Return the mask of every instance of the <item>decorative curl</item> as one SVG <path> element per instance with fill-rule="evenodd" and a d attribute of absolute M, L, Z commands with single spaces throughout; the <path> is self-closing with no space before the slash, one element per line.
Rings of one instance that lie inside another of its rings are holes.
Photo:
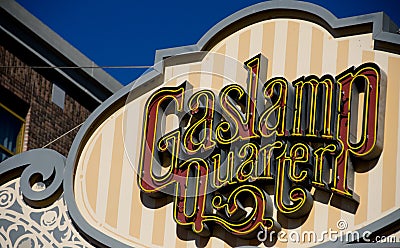
<path fill-rule="evenodd" d="M 58 199 L 62 190 L 61 185 L 62 185 L 65 162 L 65 157 L 56 151 L 49 149 L 34 149 L 14 156 L 0 163 L 0 178 L 8 180 L 21 176 L 20 181 L 20 188 L 23 196 L 26 203 L 33 207 L 44 207 L 48 206 Z M 33 189 L 32 186 L 39 182 L 43 183 L 46 187 L 42 190 L 38 191 Z"/>

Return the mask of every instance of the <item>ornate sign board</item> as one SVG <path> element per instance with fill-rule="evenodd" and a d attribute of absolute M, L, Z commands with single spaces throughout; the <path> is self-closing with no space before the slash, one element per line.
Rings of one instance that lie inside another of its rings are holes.
<path fill-rule="evenodd" d="M 337 19 L 325 10 L 312 4 L 290 1 L 272 1 L 252 6 L 229 17 L 212 28 L 196 45 L 157 51 L 156 63 L 152 69 L 106 101 L 88 118 L 77 135 L 67 158 L 52 150 L 40 149 L 22 153 L 1 163 L 0 212 L 0 243 L 5 247 L 23 244 L 54 246 L 167 247 L 207 246 L 211 247 L 252 245 L 257 246 L 335 246 L 339 243 L 372 242 L 398 233 L 400 218 L 400 170 L 397 163 L 399 150 L 400 37 L 386 29 L 388 20 L 383 14 L 373 14 L 358 18 Z"/>

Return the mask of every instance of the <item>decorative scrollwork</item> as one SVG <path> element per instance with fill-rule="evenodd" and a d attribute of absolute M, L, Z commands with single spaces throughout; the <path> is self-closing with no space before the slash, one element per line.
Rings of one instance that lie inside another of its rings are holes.
<path fill-rule="evenodd" d="M 6 209 L 14 204 L 14 203 L 16 199 L 15 195 L 13 191 L 15 190 L 8 188 L 7 189 L 1 190 L 0 193 L 0 208 L 4 208 Z"/>
<path fill-rule="evenodd" d="M 61 195 L 61 187 L 63 179 L 63 174 L 65 163 L 65 157 L 56 151 L 49 149 L 34 149 L 14 156 L 0 163 L 0 175 L 9 174 L 13 175 L 14 178 L 21 175 L 21 179 L 20 182 L 22 194 L 26 202 L 33 207 L 41 207 L 50 205 Z M 31 187 L 39 182 L 45 187 L 40 190 L 36 190 Z"/>
<path fill-rule="evenodd" d="M 39 209 L 33 208 L 24 201 L 21 196 L 22 192 L 19 179 L 15 179 L 5 184 L 0 186 L 0 247 L 10 248 L 15 247 L 77 247 L 91 247 L 91 245 L 85 241 L 74 227 L 67 213 L 67 208 L 64 202 L 63 195 L 49 206 Z"/>
<path fill-rule="evenodd" d="M 54 150 L 46 149 L 36 149 L 16 155 L 0 163 L 0 247 L 91 247 L 80 235 L 74 227 L 67 213 L 67 209 L 62 194 L 62 185 L 65 162 L 65 157 Z"/>

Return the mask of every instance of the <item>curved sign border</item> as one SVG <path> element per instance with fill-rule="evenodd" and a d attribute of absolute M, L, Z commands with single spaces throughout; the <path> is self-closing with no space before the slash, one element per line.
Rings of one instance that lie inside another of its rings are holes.
<path fill-rule="evenodd" d="M 155 69 L 163 71 L 164 62 L 164 58 L 175 56 L 174 60 L 177 64 L 191 60 L 197 60 L 196 52 L 203 51 L 207 51 L 212 45 L 217 43 L 230 34 L 246 26 L 266 19 L 262 15 L 272 18 L 282 17 L 308 20 L 321 25 L 335 36 L 347 36 L 357 34 L 361 31 L 368 32 L 363 27 L 367 26 L 372 27 L 372 33 L 375 44 L 374 49 L 386 50 L 384 47 L 379 47 L 380 43 L 387 42 L 397 44 L 400 48 L 400 38 L 384 29 L 386 19 L 383 13 L 378 13 L 366 15 L 367 18 L 354 17 L 343 19 L 338 19 L 326 9 L 313 4 L 296 1 L 271 1 L 254 5 L 237 12 L 223 20 L 213 27 L 200 39 L 196 45 L 187 46 L 156 51 Z M 93 112 L 80 129 L 72 145 L 67 158 L 63 184 L 64 188 L 64 196 L 72 219 L 81 230 L 89 237 L 100 244 L 112 247 L 130 247 L 113 238 L 107 236 L 88 224 L 78 210 L 73 193 L 74 173 L 79 157 L 81 150 L 83 147 L 82 142 L 91 135 L 90 131 L 98 124 L 100 120 L 105 118 L 104 113 L 109 112 L 119 107 L 117 103 L 122 103 L 129 95 L 130 101 L 132 96 L 139 96 L 142 92 L 146 92 L 154 87 L 162 84 L 162 75 L 154 70 L 145 74 L 137 80 L 126 86 L 111 97 Z M 381 234 L 386 228 L 398 225 L 400 221 L 400 208 L 380 219 L 357 231 L 369 231 L 372 233 L 370 237 Z M 345 27 L 353 27 L 354 33 L 347 33 L 343 31 Z M 322 247 L 329 247 L 338 243 L 327 242 L 320 245 Z M 270 15 L 265 15 L 268 11 Z M 235 29 L 231 30 L 234 25 Z"/>

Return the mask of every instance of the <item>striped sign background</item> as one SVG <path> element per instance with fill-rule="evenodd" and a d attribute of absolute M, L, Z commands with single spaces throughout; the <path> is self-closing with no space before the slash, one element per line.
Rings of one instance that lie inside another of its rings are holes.
<path fill-rule="evenodd" d="M 400 56 L 384 52 L 373 50 L 372 34 L 367 34 L 338 38 L 334 38 L 323 28 L 310 22 L 292 19 L 276 19 L 257 23 L 247 27 L 229 36 L 216 45 L 202 62 L 168 67 L 165 71 L 165 85 L 176 86 L 187 80 L 196 88 L 209 88 L 219 91 L 224 85 L 236 82 L 245 86 L 247 74 L 243 69 L 243 62 L 261 52 L 268 60 L 267 78 L 282 76 L 292 81 L 301 76 L 313 74 L 319 76 L 330 74 L 334 76 L 352 66 L 357 66 L 365 62 L 375 62 L 387 74 L 387 93 L 384 135 L 384 149 L 377 165 L 367 173 L 355 173 L 355 192 L 360 195 L 360 205 L 355 215 L 315 201 L 310 215 L 304 224 L 292 230 L 299 232 L 313 230 L 318 234 L 329 229 L 338 230 L 336 224 L 339 219 L 346 220 L 349 225 L 348 230 L 356 230 L 400 207 L 400 168 L 398 168 L 400 148 L 399 136 Z M 140 152 L 144 106 L 147 99 L 157 88 L 126 105 L 112 115 L 94 132 L 84 148 L 77 166 L 74 186 L 75 198 L 79 209 L 87 222 L 106 234 L 132 246 L 147 247 L 196 247 L 195 237 L 184 233 L 178 235 L 176 225 L 172 216 L 172 203 L 157 209 L 148 208 L 142 203 L 137 182 L 136 170 Z M 230 247 L 222 239 L 212 237 L 207 243 L 207 247 Z M 299 247 L 296 243 L 277 243 L 276 247 Z M 166 129 L 173 129 L 177 123 L 177 119 L 169 119 Z M 247 245 L 248 241 L 238 239 L 231 242 L 236 245 Z M 153 200 L 146 199 L 149 205 L 154 204 Z"/>

